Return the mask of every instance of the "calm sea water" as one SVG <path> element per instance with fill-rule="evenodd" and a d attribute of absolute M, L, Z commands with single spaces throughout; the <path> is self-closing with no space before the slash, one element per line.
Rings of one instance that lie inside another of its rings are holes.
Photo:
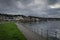
<path fill-rule="evenodd" d="M 49 21 L 43 22 L 45 21 L 41 22 L 36 22 L 28 23 L 24 23 L 23 25 L 34 32 L 39 33 L 37 34 L 41 34 L 41 32 L 43 36 L 46 36 L 47 32 L 48 29 L 48 34 L 51 35 L 56 36 L 54 34 L 57 30 L 57 37 L 60 37 L 60 21 Z"/>

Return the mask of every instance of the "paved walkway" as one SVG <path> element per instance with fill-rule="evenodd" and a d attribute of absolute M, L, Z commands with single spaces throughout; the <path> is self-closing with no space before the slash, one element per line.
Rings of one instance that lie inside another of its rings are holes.
<path fill-rule="evenodd" d="M 27 39 L 28 40 L 40 40 L 40 36 L 29 30 L 22 25 L 17 23 L 16 23 L 18 27 L 18 28 L 24 35 Z"/>

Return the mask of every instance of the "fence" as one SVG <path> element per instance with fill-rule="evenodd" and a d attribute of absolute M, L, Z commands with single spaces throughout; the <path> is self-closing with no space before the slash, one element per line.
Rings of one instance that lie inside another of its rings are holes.
<path fill-rule="evenodd" d="M 42 40 L 42 37 L 45 37 L 45 40 L 60 40 L 60 33 L 58 31 L 50 32 L 48 31 L 50 30 L 39 29 L 42 30 L 40 32 L 41 38 L 40 36 L 41 40 Z"/>
<path fill-rule="evenodd" d="M 60 40 L 60 35 L 59 31 L 55 31 L 55 30 L 51 32 L 51 28 L 50 30 L 48 29 L 44 30 L 46 29 L 35 27 L 37 28 L 33 27 L 29 27 L 25 25 L 25 27 L 26 27 L 33 32 L 35 32 L 39 34 L 40 35 L 40 39 L 42 40 L 44 37 L 44 40 Z M 23 25 L 24 25 L 24 24 L 23 23 Z"/>

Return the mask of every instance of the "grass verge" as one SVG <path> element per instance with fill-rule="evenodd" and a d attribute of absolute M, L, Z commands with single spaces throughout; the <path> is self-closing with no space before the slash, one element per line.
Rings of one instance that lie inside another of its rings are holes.
<path fill-rule="evenodd" d="M 3 22 L 5 23 L 0 23 L 0 40 L 26 40 L 26 39 L 23 34 L 19 31 L 15 23 L 9 22 Z"/>

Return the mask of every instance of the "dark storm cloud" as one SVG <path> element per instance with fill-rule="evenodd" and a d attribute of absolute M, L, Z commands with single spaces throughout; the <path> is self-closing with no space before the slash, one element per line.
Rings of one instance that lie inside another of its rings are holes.
<path fill-rule="evenodd" d="M 60 14 L 59 12 L 60 10 L 58 9 L 51 9 L 47 11 L 48 13 L 48 15 L 53 15 Z"/>
<path fill-rule="evenodd" d="M 12 6 L 13 4 L 12 0 L 0 0 L 0 4 L 3 6 L 7 6 L 5 7 L 9 6 Z"/>
<path fill-rule="evenodd" d="M 14 6 L 15 8 L 15 3 L 18 1 L 25 5 L 29 4 L 29 3 L 33 1 L 31 0 L 0 0 L 0 4 L 3 6 L 7 6 L 5 7 L 9 6 L 7 7 L 11 6 L 9 7 L 13 6 L 12 7 Z"/>
<path fill-rule="evenodd" d="M 49 5 L 53 5 L 57 3 L 58 3 L 59 0 L 48 0 L 48 3 L 47 0 L 0 0 L 0 12 L 4 13 L 8 13 L 9 15 L 9 13 L 13 14 L 11 13 L 16 14 L 21 14 L 25 15 L 28 14 L 26 15 L 38 16 L 42 16 L 43 18 L 43 16 L 47 17 L 51 15 L 53 15 L 60 14 L 59 11 L 60 11 L 59 7 L 58 9 L 53 9 L 48 7 Z M 48 4 L 48 5 L 47 6 L 47 4 Z"/>
<path fill-rule="evenodd" d="M 47 10 L 47 13 L 49 17 L 60 17 L 60 0 L 48 0 L 48 6 L 49 6 Z"/>
<path fill-rule="evenodd" d="M 20 0 L 22 4 L 27 5 L 33 1 L 34 0 Z"/>
<path fill-rule="evenodd" d="M 53 17 L 60 18 L 60 9 L 53 8 L 55 9 L 51 9 L 47 10 L 48 16 L 49 17 Z"/>
<path fill-rule="evenodd" d="M 41 7 L 39 5 L 43 4 L 42 2 L 44 1 L 41 1 L 41 4 L 40 4 L 40 0 L 0 0 L 0 12 L 9 13 L 15 13 L 19 14 L 17 13 L 22 14 L 26 14 L 24 15 L 28 14 L 26 15 L 32 15 L 33 14 L 34 15 L 38 13 L 39 14 L 41 13 L 39 13 L 35 10 L 39 10 L 41 9 L 37 9 Z M 33 2 L 34 2 L 34 3 L 33 4 Z M 36 8 L 36 6 L 37 6 L 37 7 Z M 43 7 L 43 6 L 42 5 L 42 7 Z M 35 11 L 36 11 L 36 12 L 35 13 Z"/>
<path fill-rule="evenodd" d="M 9 11 L 15 6 L 11 6 L 13 5 L 13 2 L 10 0 L 0 0 L 0 11 L 8 11 L 9 9 Z"/>
<path fill-rule="evenodd" d="M 18 3 L 17 5 L 17 1 L 22 3 L 22 4 L 26 6 L 28 4 L 32 1 L 30 0 L 0 0 L 0 12 L 6 12 L 4 11 L 9 12 L 14 12 L 18 13 L 16 12 L 21 11 L 25 9 L 19 8 L 17 7 Z M 20 4 L 20 6 L 21 6 L 21 5 Z"/>
<path fill-rule="evenodd" d="M 57 3 L 58 0 L 48 0 L 48 4 L 51 5 Z"/>

